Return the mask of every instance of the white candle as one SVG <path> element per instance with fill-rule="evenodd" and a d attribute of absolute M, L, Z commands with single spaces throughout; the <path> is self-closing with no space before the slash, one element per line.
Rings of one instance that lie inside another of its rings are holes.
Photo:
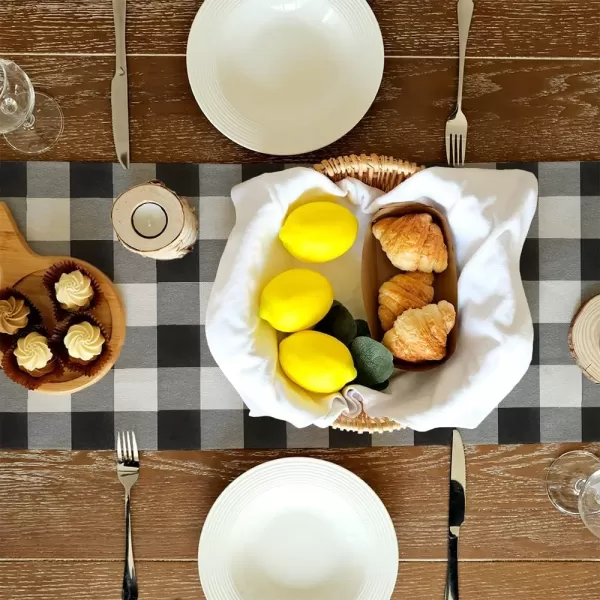
<path fill-rule="evenodd" d="M 163 208 L 159 205 L 153 202 L 146 202 L 137 206 L 132 215 L 132 225 L 138 234 L 145 238 L 154 238 L 160 235 L 165 229 L 167 225 L 167 216 Z"/>

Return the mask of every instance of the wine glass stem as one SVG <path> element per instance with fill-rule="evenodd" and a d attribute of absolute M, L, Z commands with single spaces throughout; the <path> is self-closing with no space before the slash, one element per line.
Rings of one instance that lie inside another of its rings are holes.
<path fill-rule="evenodd" d="M 585 485 L 586 481 L 585 479 L 579 478 L 574 483 L 574 490 L 576 495 L 579 496 L 581 493 Z"/>
<path fill-rule="evenodd" d="M 0 111 L 7 115 L 12 115 L 17 111 L 18 107 L 17 103 L 15 99 L 7 95 L 0 104 Z"/>
<path fill-rule="evenodd" d="M 22 126 L 24 129 L 31 130 L 34 128 L 35 122 L 35 117 L 33 114 L 29 114 Z"/>

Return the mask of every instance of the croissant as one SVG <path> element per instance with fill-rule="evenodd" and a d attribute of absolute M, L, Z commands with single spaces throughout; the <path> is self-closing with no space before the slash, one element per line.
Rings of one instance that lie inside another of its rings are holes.
<path fill-rule="evenodd" d="M 434 295 L 432 284 L 434 279 L 433 274 L 416 272 L 398 274 L 381 286 L 379 290 L 379 306 L 378 313 L 381 324 L 384 331 L 391 329 L 397 317 L 408 309 L 420 308 L 432 302 Z"/>
<path fill-rule="evenodd" d="M 441 229 L 432 219 L 431 215 L 424 213 L 411 214 L 400 217 L 387 217 L 376 222 L 372 228 L 373 235 L 379 240 L 384 251 L 393 265 L 397 268 L 404 271 L 443 272 L 448 266 L 448 253 Z"/>
<path fill-rule="evenodd" d="M 395 357 L 410 362 L 417 362 L 442 359 L 446 354 L 447 336 L 454 326 L 456 317 L 456 313 L 453 305 L 446 301 L 441 301 L 437 304 L 431 304 L 419 309 L 411 309 L 406 311 L 397 318 L 392 328 L 384 335 L 383 343 L 392 353 Z"/>

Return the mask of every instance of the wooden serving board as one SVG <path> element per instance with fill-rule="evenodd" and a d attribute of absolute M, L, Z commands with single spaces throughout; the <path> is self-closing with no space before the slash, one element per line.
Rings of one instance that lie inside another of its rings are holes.
<path fill-rule="evenodd" d="M 66 370 L 62 376 L 54 381 L 42 384 L 36 391 L 51 394 L 62 394 L 75 392 L 90 386 L 104 376 L 112 367 L 118 358 L 125 339 L 125 316 L 123 306 L 115 287 L 111 280 L 99 270 L 87 262 L 70 257 L 52 256 L 42 256 L 33 252 L 19 231 L 7 205 L 0 202 L 0 288 L 14 287 L 28 297 L 41 312 L 47 332 L 51 333 L 56 324 L 52 303 L 42 283 L 43 274 L 53 264 L 66 260 L 72 260 L 91 273 L 99 284 L 103 298 L 92 312 L 105 328 L 110 337 L 108 342 L 112 357 L 101 371 L 92 377 L 88 377 Z"/>

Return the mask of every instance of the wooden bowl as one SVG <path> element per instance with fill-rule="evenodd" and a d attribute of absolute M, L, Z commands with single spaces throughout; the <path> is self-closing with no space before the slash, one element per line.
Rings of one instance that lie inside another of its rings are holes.
<path fill-rule="evenodd" d="M 434 303 L 445 300 L 451 303 L 457 312 L 455 325 L 448 335 L 445 358 L 437 361 L 426 361 L 414 363 L 394 358 L 394 363 L 397 368 L 407 371 L 424 371 L 440 366 L 450 359 L 455 350 L 458 334 L 458 279 L 454 245 L 452 232 L 446 219 L 440 212 L 430 206 L 416 202 L 389 205 L 377 212 L 372 220 L 372 224 L 385 217 L 399 217 L 410 214 L 426 213 L 431 215 L 434 222 L 440 226 L 448 251 L 448 268 L 441 273 L 434 273 Z M 392 265 L 379 242 L 369 228 L 364 241 L 362 259 L 362 280 L 363 302 L 371 335 L 374 339 L 382 340 L 384 333 L 378 315 L 378 292 L 381 285 L 402 271 Z"/>
<path fill-rule="evenodd" d="M 63 394 L 77 392 L 91 385 L 103 377 L 112 367 L 118 358 L 125 339 L 125 316 L 123 306 L 113 283 L 106 275 L 90 264 L 75 258 L 54 256 L 42 256 L 33 252 L 20 233 L 7 205 L 0 202 L 0 288 L 14 287 L 25 295 L 35 304 L 42 314 L 45 327 L 50 334 L 56 325 L 52 303 L 42 283 L 43 274 L 51 265 L 64 260 L 72 260 L 88 271 L 97 281 L 104 297 L 92 312 L 103 325 L 110 336 L 108 343 L 111 351 L 111 360 L 94 376 L 86 377 L 65 369 L 64 375 L 54 381 L 43 383 L 36 391 L 51 394 Z"/>

